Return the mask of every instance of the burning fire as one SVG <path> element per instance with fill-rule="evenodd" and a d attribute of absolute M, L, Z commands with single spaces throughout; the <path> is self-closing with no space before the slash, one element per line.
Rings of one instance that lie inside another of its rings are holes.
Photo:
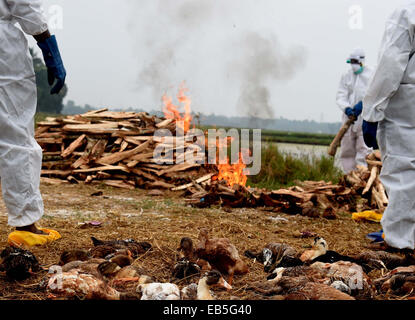
<path fill-rule="evenodd" d="M 247 176 L 243 172 L 246 167 L 242 160 L 242 154 L 240 154 L 239 161 L 237 164 L 229 164 L 229 157 L 226 164 L 219 164 L 217 165 L 219 172 L 218 176 L 215 178 L 218 180 L 225 180 L 230 187 L 233 187 L 235 184 L 243 186 L 246 186 L 247 182 Z"/>
<path fill-rule="evenodd" d="M 166 119 L 174 119 L 178 125 L 183 131 L 184 134 L 188 132 L 192 124 L 191 107 L 191 99 L 185 93 L 189 90 L 182 84 L 177 95 L 178 102 L 184 105 L 184 113 L 181 113 L 178 106 L 174 105 L 171 97 L 164 95 L 162 99 L 164 104 L 163 111 Z M 217 167 L 220 173 L 212 179 L 216 180 L 225 180 L 230 187 L 232 187 L 236 184 L 246 186 L 247 180 L 247 176 L 243 172 L 246 167 L 242 160 L 242 154 L 241 152 L 238 164 L 230 164 L 229 157 L 226 164 L 218 164 Z M 233 139 L 232 137 L 228 137 L 226 142 L 231 143 Z"/>
<path fill-rule="evenodd" d="M 172 98 L 165 95 L 163 97 L 164 108 L 163 111 L 166 119 L 174 119 L 179 125 L 185 134 L 189 130 L 192 122 L 191 109 L 191 100 L 185 93 L 189 90 L 182 84 L 179 89 L 177 96 L 178 101 L 184 105 L 184 114 L 182 115 L 179 110 L 179 107 L 173 104 Z"/>

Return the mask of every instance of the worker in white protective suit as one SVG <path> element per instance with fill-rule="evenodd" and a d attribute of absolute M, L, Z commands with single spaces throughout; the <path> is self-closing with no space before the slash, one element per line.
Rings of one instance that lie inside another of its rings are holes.
<path fill-rule="evenodd" d="M 411 1 L 410 3 L 397 9 L 388 20 L 380 51 L 378 65 L 363 102 L 363 129 L 365 141 L 369 146 L 376 148 L 378 143 L 380 147 L 383 165 L 381 175 L 381 180 L 385 187 L 389 198 L 389 203 L 381 221 L 385 243 L 386 247 L 411 250 L 415 249 L 415 56 L 415 2 Z"/>
<path fill-rule="evenodd" d="M 37 93 L 34 69 L 25 33 L 34 36 L 43 54 L 48 72 L 48 80 L 50 85 L 54 84 L 51 93 L 56 95 L 64 85 L 66 74 L 59 52 L 55 37 L 50 35 L 45 17 L 41 11 L 41 0 L 0 0 L 0 150 L 0 174 L 3 198 L 8 211 L 8 224 L 17 228 L 9 237 L 9 243 L 13 245 L 30 245 L 43 244 L 60 237 L 56 231 L 37 228 L 35 223 L 40 220 L 43 214 L 43 203 L 39 188 L 42 157 L 42 150 L 34 138 L 34 119 L 37 103 Z"/>
<path fill-rule="evenodd" d="M 364 143 L 362 128 L 362 120 L 361 113 L 362 107 L 361 102 L 366 92 L 367 87 L 373 73 L 372 69 L 365 65 L 365 52 L 361 49 L 357 47 L 351 54 L 347 62 L 352 67 L 342 76 L 337 94 L 337 103 L 343 113 L 343 123 L 347 122 L 348 119 L 353 117 L 357 119 L 354 124 L 345 135 L 341 142 L 340 155 L 340 160 L 343 170 L 346 174 L 356 169 L 356 165 L 367 166 L 366 157 L 371 151 Z"/>

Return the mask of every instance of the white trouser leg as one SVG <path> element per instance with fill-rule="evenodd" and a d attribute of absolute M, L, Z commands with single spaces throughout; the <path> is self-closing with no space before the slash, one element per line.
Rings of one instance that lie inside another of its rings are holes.
<path fill-rule="evenodd" d="M 8 219 L 9 225 L 16 227 L 21 227 L 33 224 L 41 218 L 43 214 L 43 203 L 39 188 L 42 159 L 42 150 L 34 138 L 34 116 L 36 111 L 37 97 L 36 86 L 34 76 L 33 78 L 16 81 L 4 86 L 0 86 L 0 173 L 3 197 L 8 211 Z"/>
<path fill-rule="evenodd" d="M 355 136 L 351 133 L 350 129 L 346 134 L 342 140 L 341 145 L 340 155 L 340 159 L 343 169 L 344 173 L 348 173 L 356 168 L 356 147 Z"/>

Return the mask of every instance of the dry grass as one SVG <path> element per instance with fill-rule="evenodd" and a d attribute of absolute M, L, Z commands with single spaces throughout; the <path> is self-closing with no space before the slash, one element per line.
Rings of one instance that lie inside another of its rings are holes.
<path fill-rule="evenodd" d="M 379 225 L 368 223 L 355 223 L 348 213 L 340 214 L 336 220 L 316 219 L 300 216 L 294 216 L 252 209 L 235 209 L 229 213 L 218 208 L 204 209 L 197 209 L 187 206 L 180 194 L 167 192 L 163 197 L 150 197 L 145 190 L 130 191 L 100 186 L 89 186 L 67 185 L 55 186 L 41 185 L 46 210 L 40 225 L 58 230 L 62 235 L 62 239 L 46 247 L 32 249 L 43 266 L 49 266 L 58 262 L 62 250 L 73 248 L 88 248 L 92 246 L 90 236 L 105 239 L 116 239 L 133 238 L 140 241 L 149 241 L 153 246 L 154 250 L 137 259 L 134 263 L 147 271 L 160 282 L 171 281 L 171 268 L 174 262 L 176 249 L 182 237 L 197 238 L 199 228 L 208 226 L 212 236 L 229 238 L 243 257 L 243 252 L 248 249 L 260 249 L 269 242 L 282 242 L 291 245 L 300 251 L 310 245 L 310 239 L 295 238 L 295 232 L 306 230 L 315 232 L 326 239 L 330 248 L 344 254 L 359 253 L 368 243 L 364 235 L 379 229 Z M 0 299 L 46 299 L 45 291 L 37 289 L 37 285 L 45 273 L 20 283 L 8 281 L 4 276 L 0 276 Z M 261 266 L 244 257 L 250 268 L 250 274 L 234 279 L 234 288 L 231 292 L 217 291 L 219 299 L 228 299 L 233 296 L 242 299 L 262 299 L 246 289 L 251 282 L 266 279 Z M 0 240 L 5 246 L 8 233 L 13 230 L 7 226 L 6 211 L 2 203 L 0 209 L 0 223 L 1 227 Z M 103 226 L 84 229 L 80 228 L 80 223 L 92 220 L 103 221 Z M 284 217 L 289 221 L 276 223 L 268 218 L 278 216 Z M 103 196 L 94 197 L 90 194 L 102 190 Z M 179 285 L 187 283 L 192 279 L 178 281 Z"/>

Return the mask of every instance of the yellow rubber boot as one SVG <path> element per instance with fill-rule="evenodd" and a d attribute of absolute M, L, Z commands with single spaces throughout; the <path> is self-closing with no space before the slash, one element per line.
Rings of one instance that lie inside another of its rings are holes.
<path fill-rule="evenodd" d="M 41 235 L 35 234 L 31 232 L 25 231 L 15 231 L 11 233 L 8 238 L 8 244 L 15 247 L 27 247 L 29 248 L 35 246 L 42 246 L 57 240 L 61 238 L 61 235 L 57 231 L 43 228 L 38 229 L 42 231 L 47 235 Z"/>

